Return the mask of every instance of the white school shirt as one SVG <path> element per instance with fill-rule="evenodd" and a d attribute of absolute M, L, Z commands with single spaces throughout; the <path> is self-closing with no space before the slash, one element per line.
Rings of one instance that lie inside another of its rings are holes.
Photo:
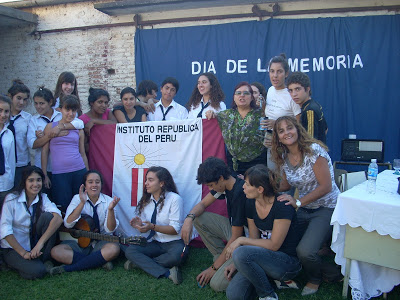
<path fill-rule="evenodd" d="M 293 101 L 286 87 L 280 90 L 276 90 L 274 86 L 271 86 L 268 90 L 267 97 L 266 101 L 265 114 L 269 119 L 275 120 L 283 116 L 296 116 L 302 112 L 300 106 Z"/>
<path fill-rule="evenodd" d="M 32 117 L 29 123 L 27 137 L 27 141 L 28 145 L 34 153 L 35 166 L 41 168 L 41 155 L 42 147 L 34 149 L 32 149 L 33 145 L 37 138 L 35 131 L 41 126 L 40 130 L 44 130 L 48 123 L 43 118 L 47 119 L 51 122 L 56 122 L 62 120 L 62 113 L 53 109 L 53 113 L 50 119 L 45 116 L 39 115 L 37 114 Z M 70 123 L 77 129 L 83 129 L 84 125 L 82 120 L 76 118 Z M 51 164 L 51 159 L 49 154 L 47 169 L 50 173 L 52 169 Z"/>
<path fill-rule="evenodd" d="M 30 161 L 30 155 L 27 142 L 27 136 L 28 126 L 32 115 L 24 111 L 21 111 L 17 116 L 10 116 L 10 119 L 13 120 L 19 115 L 22 115 L 14 123 L 13 125 L 15 129 L 16 137 L 17 160 L 16 167 L 23 167 L 28 165 Z M 8 123 L 5 125 L 7 126 L 10 124 Z"/>
<path fill-rule="evenodd" d="M 177 194 L 173 192 L 166 192 L 163 206 L 161 212 L 159 209 L 159 205 L 157 208 L 156 225 L 169 225 L 173 227 L 177 233 L 176 235 L 170 235 L 161 233 L 156 231 L 152 239 L 162 243 L 169 242 L 181 239 L 180 233 L 181 227 L 183 223 L 183 201 L 181 197 Z M 153 201 L 154 199 L 152 195 L 150 202 L 145 206 L 143 210 L 139 216 L 143 221 L 151 222 L 151 218 L 154 210 L 155 205 Z M 149 232 L 142 234 L 147 237 L 151 231 L 147 231 Z"/>
<path fill-rule="evenodd" d="M 165 113 L 169 107 L 172 107 L 168 112 L 166 115 L 165 120 L 169 121 L 172 120 L 180 120 L 187 119 L 188 114 L 187 109 L 173 100 L 172 101 L 168 107 L 163 107 Z M 161 109 L 162 102 L 160 99 L 155 105 L 155 112 L 153 113 L 149 113 L 147 117 L 148 121 L 162 121 L 163 119 L 163 115 Z"/>
<path fill-rule="evenodd" d="M 102 193 L 100 193 L 99 198 L 95 204 L 94 204 L 97 208 L 97 212 L 99 220 L 100 230 L 100 234 L 107 234 L 112 235 L 112 234 L 118 226 L 119 222 L 117 218 L 115 208 L 114 210 L 114 214 L 116 221 L 116 226 L 112 231 L 107 227 L 108 213 L 108 208 L 110 204 L 114 199 Z M 87 201 L 84 205 L 80 216 L 75 220 L 70 223 L 67 222 L 67 219 L 74 209 L 78 206 L 81 201 L 78 193 L 72 199 L 66 211 L 64 221 L 64 225 L 66 228 L 70 228 L 74 227 L 81 217 L 82 214 L 86 214 L 93 217 L 93 210 L 92 206 L 88 203 L 89 197 Z"/>
<path fill-rule="evenodd" d="M 33 213 L 33 209 L 32 205 L 39 201 L 39 197 L 37 195 L 29 208 L 29 214 L 26 205 L 26 195 L 24 189 L 19 196 L 12 194 L 8 194 L 5 199 L 2 210 L 0 227 L 1 247 L 4 248 L 12 248 L 4 238 L 12 234 L 21 246 L 27 251 L 31 251 L 30 238 L 31 214 Z M 57 213 L 61 218 L 61 213 L 53 202 L 50 201 L 46 194 L 42 193 L 42 212 Z M 39 209 L 38 205 L 35 209 Z"/>
<path fill-rule="evenodd" d="M 8 191 L 13 188 L 14 184 L 15 170 L 16 165 L 15 160 L 15 155 L 14 136 L 12 132 L 7 128 L 7 124 L 5 124 L 2 131 L 0 133 L 1 134 L 5 132 L 2 138 L 1 142 L 3 149 L 4 153 L 5 165 L 5 173 L 2 175 L 0 175 L 0 192 Z"/>
<path fill-rule="evenodd" d="M 202 108 L 201 102 L 203 105 L 207 105 L 204 102 L 203 97 L 197 107 L 194 108 L 193 105 L 192 105 L 187 118 L 190 119 L 196 119 L 198 115 Z M 224 102 L 220 102 L 220 107 L 217 109 L 213 108 L 210 102 L 209 106 L 204 109 L 202 113 L 202 119 L 206 119 L 206 112 L 210 110 L 215 112 L 216 113 L 226 110 L 226 106 Z"/>
<path fill-rule="evenodd" d="M 55 103 L 56 104 L 52 107 L 55 111 L 56 108 L 59 108 L 60 102 L 60 97 L 57 97 Z"/>

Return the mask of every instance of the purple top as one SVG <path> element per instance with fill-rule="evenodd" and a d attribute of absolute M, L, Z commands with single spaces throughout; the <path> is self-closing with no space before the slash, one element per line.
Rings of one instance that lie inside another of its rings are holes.
<path fill-rule="evenodd" d="M 81 155 L 79 151 L 79 130 L 69 130 L 68 135 L 60 137 L 56 137 L 50 140 L 50 155 L 52 163 L 52 173 L 55 174 L 67 173 L 76 171 L 84 169 L 85 165 Z M 53 128 L 58 125 L 59 122 L 53 122 L 52 125 Z"/>

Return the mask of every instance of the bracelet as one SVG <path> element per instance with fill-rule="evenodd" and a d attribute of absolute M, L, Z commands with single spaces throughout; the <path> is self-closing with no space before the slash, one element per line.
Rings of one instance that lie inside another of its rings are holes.
<path fill-rule="evenodd" d="M 153 226 L 152 230 L 155 231 L 155 228 L 156 224 L 153 224 Z"/>
<path fill-rule="evenodd" d="M 219 270 L 218 269 L 218 268 L 215 267 L 213 263 L 211 266 L 211 268 L 215 271 Z"/>
<path fill-rule="evenodd" d="M 191 213 L 190 213 L 188 214 L 187 214 L 186 218 L 192 218 L 193 221 L 196 217 L 195 214 Z"/>
<path fill-rule="evenodd" d="M 66 124 L 64 123 L 62 123 L 65 130 L 66 130 Z"/>

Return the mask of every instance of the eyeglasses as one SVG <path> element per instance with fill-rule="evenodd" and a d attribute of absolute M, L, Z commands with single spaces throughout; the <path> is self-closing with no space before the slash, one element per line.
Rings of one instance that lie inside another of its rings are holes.
<path fill-rule="evenodd" d="M 248 91 L 242 91 L 244 92 L 239 91 L 235 91 L 235 93 L 233 94 L 238 95 L 242 95 L 243 94 L 245 96 L 251 95 L 252 94 Z"/>

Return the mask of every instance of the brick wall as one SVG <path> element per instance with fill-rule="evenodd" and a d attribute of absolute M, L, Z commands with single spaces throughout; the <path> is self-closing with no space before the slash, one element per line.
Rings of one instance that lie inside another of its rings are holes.
<path fill-rule="evenodd" d="M 136 88 L 134 52 L 134 44 L 135 26 L 124 26 L 43 34 L 40 38 L 29 34 L 36 29 L 32 26 L 20 28 L 0 28 L 0 93 L 6 93 L 11 84 L 12 79 L 19 78 L 31 89 L 32 94 L 36 91 L 38 86 L 43 85 L 54 91 L 55 85 L 59 74 L 64 71 L 71 71 L 76 75 L 78 82 L 78 89 L 84 111 L 88 110 L 87 100 L 89 87 L 100 87 L 109 91 L 112 101 L 119 100 L 119 91 L 128 85 Z M 132 22 L 134 16 L 111 17 L 95 9 L 92 2 L 75 3 L 33 8 L 24 10 L 38 15 L 39 21 L 37 30 L 43 30 L 127 22 Z M 148 13 L 140 16 L 144 20 L 210 15 L 236 14 L 246 12 L 251 12 L 251 5 L 177 11 Z M 282 3 L 283 9 L 311 9 L 332 7 L 332 2 L 307 0 Z M 230 19 L 199 22 L 169 23 L 154 26 L 154 28 L 183 26 L 216 24 L 249 20 L 250 19 Z M 361 6 L 370 5 L 379 5 L 372 0 L 341 1 L 337 5 Z M 289 16 L 287 18 L 343 16 L 343 14 Z M 395 4 L 396 0 L 382 0 L 380 4 L 391 5 Z M 261 4 L 261 8 L 271 11 L 272 4 Z M 380 11 L 368 13 L 372 15 L 394 13 Z M 349 13 L 345 16 L 365 15 L 365 13 Z M 108 69 L 115 69 L 115 74 L 108 74 Z M 26 110 L 35 112 L 31 105 Z"/>
<path fill-rule="evenodd" d="M 84 111 L 88 110 L 87 100 L 89 87 L 100 87 L 109 91 L 112 101 L 118 100 L 120 90 L 127 86 L 135 86 L 134 45 L 135 26 L 128 26 L 83 30 L 44 34 L 39 37 L 28 35 L 36 28 L 30 27 L 0 29 L 0 42 L 1 46 L 0 57 L 0 93 L 6 93 L 11 84 L 13 78 L 20 78 L 30 89 L 32 94 L 36 91 L 38 86 L 43 85 L 54 91 L 59 74 L 64 71 L 72 71 L 77 78 L 79 93 Z M 42 30 L 58 28 L 104 24 L 112 23 L 112 18 L 94 9 L 92 3 L 87 2 L 83 3 L 31 9 L 31 12 L 39 15 L 39 24 L 37 30 Z M 115 69 L 115 74 L 108 74 L 108 69 Z M 35 110 L 30 107 L 29 111 Z"/>

